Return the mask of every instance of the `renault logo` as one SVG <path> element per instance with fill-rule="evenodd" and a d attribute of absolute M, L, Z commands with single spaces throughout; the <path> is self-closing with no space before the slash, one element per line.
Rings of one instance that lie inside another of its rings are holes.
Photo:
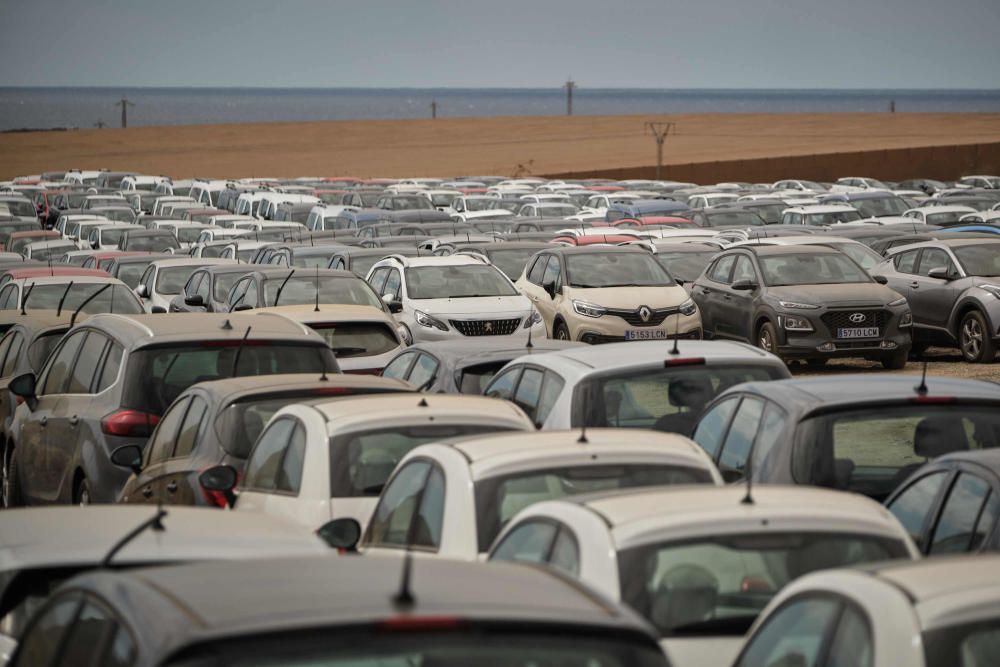
<path fill-rule="evenodd" d="M 646 306 L 641 306 L 638 311 L 639 316 L 643 322 L 648 322 L 651 317 L 651 310 Z"/>
<path fill-rule="evenodd" d="M 860 324 L 866 321 L 867 317 L 864 313 L 854 313 L 849 316 L 849 321 L 855 324 Z"/>

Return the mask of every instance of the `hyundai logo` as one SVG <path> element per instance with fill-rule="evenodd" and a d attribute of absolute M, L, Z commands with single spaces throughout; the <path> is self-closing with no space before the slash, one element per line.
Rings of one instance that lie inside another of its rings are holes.
<path fill-rule="evenodd" d="M 849 316 L 849 321 L 855 324 L 860 324 L 866 321 L 867 317 L 864 313 L 854 313 Z"/>
<path fill-rule="evenodd" d="M 641 306 L 638 311 L 639 316 L 643 322 L 649 322 L 652 313 L 650 309 L 646 306 Z"/>

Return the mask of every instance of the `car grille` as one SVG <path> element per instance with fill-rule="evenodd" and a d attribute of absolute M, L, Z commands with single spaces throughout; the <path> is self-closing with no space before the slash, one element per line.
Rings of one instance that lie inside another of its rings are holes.
<path fill-rule="evenodd" d="M 511 335 L 516 331 L 521 322 L 520 318 L 512 319 L 490 320 L 449 320 L 449 323 L 460 333 L 465 336 Z"/>
<path fill-rule="evenodd" d="M 649 327 L 661 325 L 668 316 L 679 312 L 679 308 L 673 307 L 672 308 L 656 309 L 650 309 L 650 316 L 648 321 L 643 321 L 639 313 L 639 309 L 632 310 L 616 309 L 607 309 L 605 313 L 624 319 L 630 326 L 639 327 Z"/>
<path fill-rule="evenodd" d="M 839 328 L 877 327 L 884 335 L 884 329 L 889 318 L 888 312 L 884 310 L 862 309 L 846 309 L 827 312 L 821 316 L 822 321 L 835 337 Z M 850 319 L 853 314 L 863 314 L 865 317 L 864 321 L 856 323 Z"/>

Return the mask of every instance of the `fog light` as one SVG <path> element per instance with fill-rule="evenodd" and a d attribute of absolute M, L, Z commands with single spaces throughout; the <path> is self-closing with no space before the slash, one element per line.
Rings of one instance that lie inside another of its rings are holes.
<path fill-rule="evenodd" d="M 836 349 L 835 344 L 831 342 L 827 342 L 820 345 L 815 348 L 819 351 L 826 352 L 831 352 Z"/>
<path fill-rule="evenodd" d="M 894 341 L 882 341 L 880 345 L 881 349 L 894 349 L 898 346 Z"/>

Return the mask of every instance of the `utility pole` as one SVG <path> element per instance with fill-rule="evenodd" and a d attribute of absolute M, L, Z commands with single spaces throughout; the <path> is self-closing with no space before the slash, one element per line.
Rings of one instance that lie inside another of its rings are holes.
<path fill-rule="evenodd" d="M 437 115 L 437 111 L 438 105 L 436 101 L 437 100 L 432 100 L 430 107 L 431 107 L 432 119 L 436 119 Z"/>
<path fill-rule="evenodd" d="M 572 108 L 573 92 L 576 86 L 575 82 L 571 78 L 565 83 L 564 87 L 567 92 L 567 116 L 572 116 L 573 114 Z"/>
<path fill-rule="evenodd" d="M 647 134 L 651 133 L 655 138 L 657 146 L 657 155 L 656 180 L 660 180 L 662 167 L 663 153 L 663 147 L 666 137 L 672 132 L 676 135 L 675 122 L 647 122 L 645 125 Z"/>
<path fill-rule="evenodd" d="M 115 106 L 121 106 L 121 128 L 127 128 L 127 108 L 131 106 L 134 108 L 135 104 L 127 100 L 127 98 L 123 96 L 121 100 L 115 103 Z"/>

